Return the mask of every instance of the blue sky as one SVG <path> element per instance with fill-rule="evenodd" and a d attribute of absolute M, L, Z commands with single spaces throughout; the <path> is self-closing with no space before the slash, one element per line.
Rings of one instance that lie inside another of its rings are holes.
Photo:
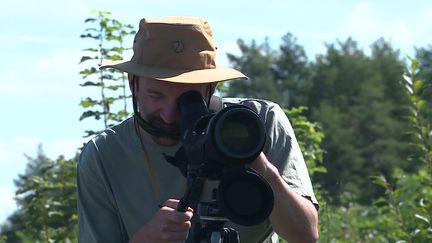
<path fill-rule="evenodd" d="M 87 96 L 95 96 L 98 92 L 79 87 L 81 80 L 78 73 L 83 67 L 78 64 L 83 49 L 93 44 L 78 38 L 85 28 L 84 20 L 90 16 L 91 10 L 102 10 L 112 12 L 112 16 L 124 23 L 131 24 L 136 27 L 141 17 L 155 17 L 171 15 L 188 15 L 205 17 L 211 23 L 219 52 L 218 61 L 221 66 L 229 65 L 225 56 L 226 52 L 239 54 L 236 42 L 239 37 L 249 42 L 253 39 L 260 43 L 268 36 L 271 45 L 276 48 L 282 36 L 290 31 L 297 39 L 298 43 L 304 47 L 310 59 L 314 59 L 315 55 L 325 51 L 325 43 L 331 43 L 351 37 L 367 52 L 370 44 L 381 37 L 390 42 L 394 48 L 400 49 L 402 56 L 414 54 L 414 47 L 425 47 L 431 43 L 432 15 L 432 1 L 427 0 L 393 1 L 388 0 L 374 1 L 335 0 L 323 1 L 302 1 L 278 0 L 256 1 L 245 0 L 231 1 L 224 0 L 214 1 L 195 0 L 189 1 L 168 0 L 148 1 L 125 0 L 121 1 L 105 0 L 86 0 L 65 1 L 43 0 L 36 1 L 24 0 L 4 1 L 0 2 L 0 54 L 0 110 L 1 114 L 0 139 L 0 223 L 16 208 L 13 198 L 14 192 L 13 179 L 23 172 L 27 161 L 23 154 L 35 157 L 38 144 L 42 144 L 44 150 L 49 157 L 55 159 L 61 154 L 70 157 L 75 153 L 77 147 L 84 142 L 83 131 L 103 126 L 98 123 L 78 120 L 82 110 L 78 105 L 81 99 Z"/>

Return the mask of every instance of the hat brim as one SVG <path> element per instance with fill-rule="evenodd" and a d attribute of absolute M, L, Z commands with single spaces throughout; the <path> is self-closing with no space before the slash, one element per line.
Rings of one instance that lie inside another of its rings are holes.
<path fill-rule="evenodd" d="M 129 61 L 116 61 L 107 63 L 100 66 L 100 69 L 108 68 L 112 68 L 129 73 L 134 75 L 141 76 L 158 80 L 179 83 L 206 83 L 226 81 L 236 79 L 249 79 L 244 74 L 234 69 L 225 67 L 219 67 L 211 69 L 194 70 L 178 69 L 171 69 L 145 65 L 139 64 Z"/>

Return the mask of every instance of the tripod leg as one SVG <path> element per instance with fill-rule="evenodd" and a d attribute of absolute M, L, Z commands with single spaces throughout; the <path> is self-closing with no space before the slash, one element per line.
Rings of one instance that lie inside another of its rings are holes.
<path fill-rule="evenodd" d="M 210 242 L 213 243 L 222 243 L 222 240 L 221 233 L 216 231 L 213 231 L 211 234 L 210 238 Z"/>
<path fill-rule="evenodd" d="M 223 241 L 223 243 L 239 243 L 239 236 L 237 231 L 231 228 L 224 228 Z"/>

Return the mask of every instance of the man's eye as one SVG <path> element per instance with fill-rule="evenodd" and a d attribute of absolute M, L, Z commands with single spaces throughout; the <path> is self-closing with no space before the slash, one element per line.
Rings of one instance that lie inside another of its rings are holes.
<path fill-rule="evenodd" d="M 156 100 L 158 100 L 162 98 L 162 96 L 160 95 L 149 95 L 150 98 Z"/>

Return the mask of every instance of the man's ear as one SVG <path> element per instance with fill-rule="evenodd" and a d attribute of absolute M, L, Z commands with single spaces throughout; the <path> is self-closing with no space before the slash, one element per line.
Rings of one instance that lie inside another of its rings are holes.
<path fill-rule="evenodd" d="M 133 87 L 137 88 L 133 85 L 134 79 L 135 76 L 132 74 L 128 73 L 129 88 L 130 88 L 131 93 L 134 93 L 132 89 L 133 89 Z"/>
<path fill-rule="evenodd" d="M 212 95 L 215 93 L 217 85 L 218 85 L 218 82 L 212 82 L 214 83 L 210 83 L 210 90 Z"/>

